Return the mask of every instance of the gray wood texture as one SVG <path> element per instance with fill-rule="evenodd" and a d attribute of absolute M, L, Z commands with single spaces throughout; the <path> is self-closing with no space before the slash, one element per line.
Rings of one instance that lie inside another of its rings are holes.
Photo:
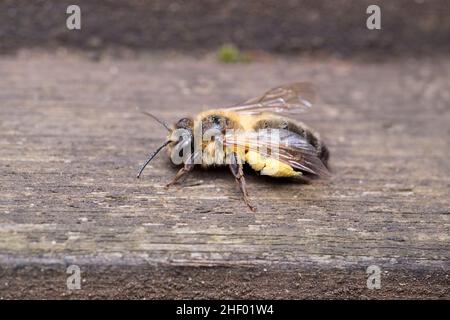
<path fill-rule="evenodd" d="M 214 57 L 187 57 L 176 55 L 107 56 L 94 60 L 86 56 L 59 51 L 54 53 L 24 51 L 16 56 L 1 56 L 0 65 L 0 298 L 34 297 L 215 298 L 327 298 L 342 297 L 365 298 L 396 297 L 449 298 L 450 188 L 450 59 L 441 57 L 384 61 L 341 60 L 330 58 L 293 58 L 263 57 L 250 64 L 223 65 L 216 62 Z M 330 150 L 332 178 L 304 184 L 263 178 L 246 171 L 250 199 L 259 209 L 254 214 L 244 205 L 229 170 L 195 170 L 180 186 L 164 189 L 177 170 L 163 153 L 153 161 L 139 181 L 134 177 L 147 155 L 163 141 L 166 133 L 158 124 L 135 110 L 138 106 L 170 122 L 213 106 L 235 103 L 259 94 L 271 87 L 297 80 L 313 82 L 319 87 L 320 97 L 315 107 L 299 118 L 321 133 Z M 66 267 L 71 264 L 80 265 L 83 281 L 81 290 L 71 291 L 66 288 Z M 366 267 L 376 265 L 382 269 L 382 287 L 378 290 L 366 289 Z"/>

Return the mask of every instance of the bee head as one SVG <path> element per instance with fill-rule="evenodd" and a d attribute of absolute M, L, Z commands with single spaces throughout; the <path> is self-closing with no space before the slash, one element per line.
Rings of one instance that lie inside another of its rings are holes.
<path fill-rule="evenodd" d="M 189 152 L 184 152 L 187 150 L 193 151 L 193 141 L 194 121 L 190 118 L 182 118 L 176 122 L 174 128 L 170 130 L 168 135 L 169 147 L 169 153 L 172 160 L 173 161 L 174 154 L 176 154 L 176 157 L 188 157 Z"/>
<path fill-rule="evenodd" d="M 194 121 L 190 118 L 181 118 L 180 120 L 176 122 L 174 128 L 169 130 L 168 139 L 168 141 L 170 141 L 172 145 L 184 141 L 188 139 L 192 140 L 193 135 L 193 131 Z"/>
<path fill-rule="evenodd" d="M 192 119 L 188 118 L 183 118 L 178 121 L 173 129 L 169 127 L 166 123 L 150 113 L 143 111 L 141 111 L 145 114 L 151 117 L 165 128 L 169 133 L 166 141 L 151 154 L 145 164 L 141 168 L 137 176 L 138 179 L 141 174 L 150 161 L 164 148 L 167 146 L 175 147 L 179 149 L 188 146 L 190 146 L 193 139 L 193 127 L 194 123 Z"/>
<path fill-rule="evenodd" d="M 193 130 L 193 127 L 194 123 L 193 119 L 189 118 L 182 118 L 175 124 L 175 128 L 179 129 L 183 128 L 184 129 L 188 129 Z"/>

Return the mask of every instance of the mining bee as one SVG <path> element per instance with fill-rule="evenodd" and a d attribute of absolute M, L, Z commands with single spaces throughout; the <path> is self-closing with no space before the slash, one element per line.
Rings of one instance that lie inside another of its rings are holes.
<path fill-rule="evenodd" d="M 305 175 L 324 177 L 330 175 L 327 166 L 329 155 L 329 151 L 318 135 L 301 122 L 291 119 L 289 115 L 295 114 L 311 107 L 314 96 L 314 90 L 312 84 L 299 82 L 273 88 L 261 96 L 236 105 L 208 110 L 201 113 L 194 117 L 181 118 L 171 129 L 165 122 L 157 119 L 154 115 L 144 112 L 164 126 L 169 132 L 166 142 L 153 152 L 138 173 L 138 179 L 145 167 L 163 148 L 167 147 L 173 163 L 183 165 L 168 186 L 175 184 L 182 177 L 191 171 L 197 165 L 204 167 L 228 165 L 242 192 L 244 202 L 253 212 L 256 208 L 250 204 L 246 187 L 243 168 L 245 163 L 262 175 L 274 177 L 297 177 Z"/>

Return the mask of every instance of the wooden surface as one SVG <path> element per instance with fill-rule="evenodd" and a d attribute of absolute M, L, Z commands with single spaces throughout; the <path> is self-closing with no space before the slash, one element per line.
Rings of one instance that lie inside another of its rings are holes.
<path fill-rule="evenodd" d="M 384 62 L 347 60 L 268 57 L 250 64 L 220 65 L 211 57 L 200 58 L 165 55 L 106 57 L 94 61 L 85 56 L 29 51 L 0 59 L 0 298 L 22 297 L 229 298 L 277 298 L 348 297 L 365 298 L 396 297 L 449 298 L 450 190 L 450 59 L 443 57 L 392 60 Z M 320 98 L 316 107 L 300 118 L 321 133 L 330 148 L 333 178 L 302 184 L 262 178 L 248 172 L 247 181 L 251 200 L 258 205 L 258 212 L 252 214 L 243 203 L 232 177 L 227 170 L 196 171 L 180 186 L 166 190 L 164 186 L 176 172 L 164 154 L 158 157 L 138 181 L 134 176 L 148 154 L 164 140 L 165 130 L 135 110 L 141 107 L 171 122 L 210 106 L 239 102 L 262 92 L 271 87 L 295 80 L 310 80 L 320 88 Z M 78 264 L 82 272 L 82 290 L 70 291 L 66 288 L 66 266 Z M 366 285 L 366 267 L 377 264 L 382 270 L 381 290 L 367 290 Z"/>

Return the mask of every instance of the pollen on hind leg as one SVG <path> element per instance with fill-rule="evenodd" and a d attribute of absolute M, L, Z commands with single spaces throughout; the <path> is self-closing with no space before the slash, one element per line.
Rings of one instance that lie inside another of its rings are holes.
<path fill-rule="evenodd" d="M 298 176 L 302 175 L 302 173 L 298 171 L 296 171 L 290 166 L 277 160 L 268 158 L 267 160 L 266 158 L 266 163 L 265 167 L 260 171 L 261 175 L 266 175 L 274 177 L 291 177 Z"/>
<path fill-rule="evenodd" d="M 260 171 L 264 168 L 266 160 L 266 159 L 256 152 L 254 151 L 248 151 L 245 156 L 246 162 L 256 171 Z"/>
<path fill-rule="evenodd" d="M 303 173 L 296 171 L 290 166 L 277 160 L 269 158 L 265 158 L 258 153 L 254 151 L 250 151 L 246 153 L 246 162 L 250 164 L 250 165 L 254 170 L 259 171 L 261 175 L 266 175 L 274 177 L 290 177 L 299 176 Z"/>

